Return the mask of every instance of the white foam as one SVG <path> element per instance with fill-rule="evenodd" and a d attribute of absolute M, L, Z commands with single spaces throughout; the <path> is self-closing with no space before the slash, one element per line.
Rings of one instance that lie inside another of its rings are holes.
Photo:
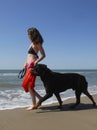
<path fill-rule="evenodd" d="M 0 73 L 0 76 L 17 76 L 19 74 L 17 73 Z"/>
<path fill-rule="evenodd" d="M 32 104 L 30 95 L 29 93 L 25 93 L 23 89 L 11 89 L 13 90 L 8 90 L 0 91 L 0 110 L 12 109 L 19 108 L 27 107 L 31 105 Z M 61 97 L 63 101 L 68 99 L 70 98 L 74 98 L 75 94 L 74 96 L 74 91 L 72 90 L 67 90 L 67 91 L 60 93 Z M 58 102 L 55 96 L 53 94 L 53 96 L 41 104 L 44 105 L 50 104 Z M 89 86 L 89 91 L 93 96 L 93 94 L 97 94 L 97 86 L 95 85 L 90 87 Z M 37 90 L 40 95 L 43 96 L 45 95 L 45 91 L 44 89 L 42 90 Z M 83 94 L 82 96 L 84 96 Z"/>

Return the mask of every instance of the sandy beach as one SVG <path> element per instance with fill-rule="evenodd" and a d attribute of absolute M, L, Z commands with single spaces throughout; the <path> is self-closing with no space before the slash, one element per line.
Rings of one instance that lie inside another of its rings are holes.
<path fill-rule="evenodd" d="M 69 99 L 65 101 L 64 100 L 63 108 L 62 110 L 56 109 L 56 108 L 58 104 L 54 104 L 46 106 L 42 106 L 38 109 L 36 110 L 26 111 L 25 108 L 22 108 L 10 110 L 1 110 L 0 113 L 0 130 L 97 130 L 97 107 L 93 108 L 91 102 L 87 97 L 83 97 L 82 99 L 81 97 L 81 104 L 74 110 L 69 109 L 69 106 L 75 102 L 75 99 Z M 97 103 L 97 95 L 93 95 L 94 98 Z"/>

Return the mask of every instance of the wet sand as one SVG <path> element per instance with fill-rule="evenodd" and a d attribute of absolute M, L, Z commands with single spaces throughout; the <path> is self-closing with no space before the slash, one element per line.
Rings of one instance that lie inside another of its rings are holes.
<path fill-rule="evenodd" d="M 71 110 L 69 107 L 75 102 L 75 98 L 73 99 L 69 99 L 65 101 L 64 100 L 63 107 L 60 111 L 60 109 L 56 109 L 58 104 L 54 104 L 46 106 L 42 106 L 36 110 L 26 111 L 26 108 L 22 108 L 10 110 L 0 110 L 0 130 L 96 130 L 97 128 L 97 106 L 95 107 L 93 107 L 91 102 L 87 97 L 83 97 L 82 99 L 81 97 L 81 103 L 75 110 Z M 97 95 L 93 95 L 94 98 L 97 103 Z"/>

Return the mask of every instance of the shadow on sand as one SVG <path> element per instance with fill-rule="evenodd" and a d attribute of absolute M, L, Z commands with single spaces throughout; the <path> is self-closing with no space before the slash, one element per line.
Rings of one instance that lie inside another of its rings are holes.
<path fill-rule="evenodd" d="M 75 104 L 72 103 L 68 103 L 70 104 L 63 104 L 62 108 L 60 110 L 57 105 L 46 106 L 42 106 L 39 108 L 38 109 L 42 111 L 37 111 L 37 113 L 41 113 L 52 112 L 57 112 L 60 111 L 58 112 L 65 111 L 80 111 L 84 110 L 97 109 L 97 104 L 95 107 L 91 104 L 85 104 L 81 103 L 74 109 L 69 108 L 73 105 Z"/>

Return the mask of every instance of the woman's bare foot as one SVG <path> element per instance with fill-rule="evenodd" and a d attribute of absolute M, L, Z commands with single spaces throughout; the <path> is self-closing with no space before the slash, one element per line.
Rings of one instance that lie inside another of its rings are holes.
<path fill-rule="evenodd" d="M 37 104 L 33 106 L 33 109 L 37 109 L 41 104 L 42 103 L 40 99 Z"/>
<path fill-rule="evenodd" d="M 31 106 L 26 109 L 28 111 L 33 110 L 33 106 Z"/>

